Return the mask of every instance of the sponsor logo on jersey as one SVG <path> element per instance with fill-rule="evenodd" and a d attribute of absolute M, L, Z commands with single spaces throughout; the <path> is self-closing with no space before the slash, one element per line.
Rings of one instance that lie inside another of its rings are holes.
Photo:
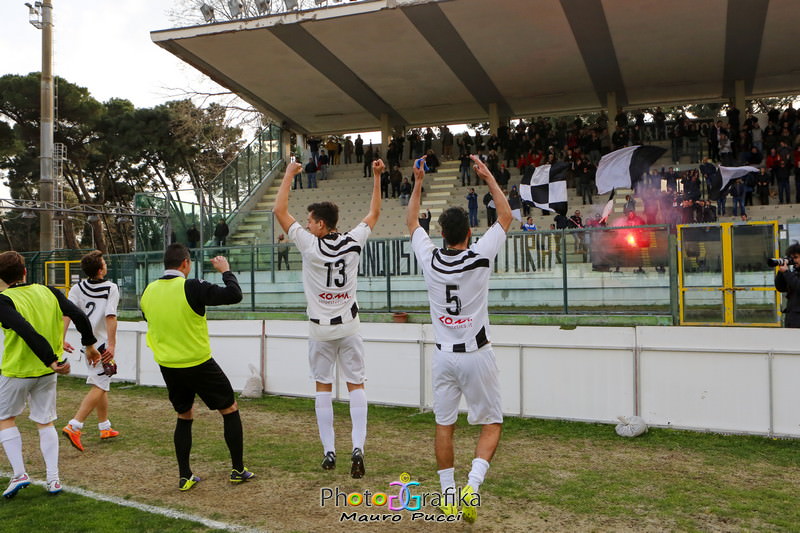
<path fill-rule="evenodd" d="M 345 301 L 349 299 L 350 297 L 349 293 L 345 292 L 346 293 L 326 293 L 322 292 L 318 296 L 321 300 L 325 302 L 334 302 Z"/>
<path fill-rule="evenodd" d="M 446 315 L 442 315 L 437 318 L 441 323 L 447 327 L 454 329 L 463 328 L 468 328 L 472 327 L 473 318 L 468 317 L 459 318 Z"/>

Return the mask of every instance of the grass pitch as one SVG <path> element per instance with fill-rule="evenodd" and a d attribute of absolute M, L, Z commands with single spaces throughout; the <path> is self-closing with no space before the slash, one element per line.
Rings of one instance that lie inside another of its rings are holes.
<path fill-rule="evenodd" d="M 433 415 L 413 409 L 370 406 L 366 455 L 367 475 L 359 481 L 349 478 L 349 413 L 347 403 L 334 404 L 339 464 L 333 473 L 319 469 L 322 452 L 318 440 L 312 400 L 275 397 L 239 401 L 245 432 L 245 463 L 259 478 L 238 487 L 227 483 L 229 468 L 220 415 L 198 406 L 194 428 L 193 469 L 204 480 L 188 493 L 179 493 L 172 441 L 175 418 L 163 389 L 114 384 L 110 398 L 112 423 L 123 434 L 112 442 L 101 441 L 94 431 L 96 419 L 86 421 L 83 454 L 61 441 L 61 480 L 96 492 L 269 531 L 373 531 L 387 528 L 396 531 L 460 531 L 471 528 L 464 523 L 442 524 L 411 520 L 411 512 L 401 511 L 403 522 L 363 523 L 342 520 L 342 513 L 388 514 L 385 508 L 321 505 L 321 490 L 398 494 L 390 484 L 406 472 L 420 484 L 415 493 L 439 491 L 433 452 Z M 501 443 L 485 482 L 475 531 L 796 531 L 800 520 L 796 497 L 800 488 L 800 442 L 655 429 L 636 439 L 617 438 L 611 425 L 507 418 Z M 208 531 L 197 523 L 168 519 L 67 494 L 49 498 L 41 487 L 30 487 L 10 501 L 0 501 L 0 523 L 27 529 L 37 526 L 55 531 L 116 531 L 107 525 L 120 523 L 120 531 Z M 456 434 L 456 481 L 463 485 L 478 432 L 461 418 Z M 76 409 L 87 388 L 80 379 L 59 378 L 59 429 Z M 35 426 L 23 416 L 19 420 L 29 474 L 36 479 L 44 478 Z M 422 509 L 434 517 L 434 508 Z"/>

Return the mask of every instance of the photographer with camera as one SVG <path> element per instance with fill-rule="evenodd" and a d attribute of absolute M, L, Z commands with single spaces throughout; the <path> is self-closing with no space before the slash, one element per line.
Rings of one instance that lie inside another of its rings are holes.
<path fill-rule="evenodd" d="M 774 284 L 778 292 L 786 292 L 786 304 L 784 312 L 785 317 L 784 322 L 784 327 L 791 328 L 800 328 L 800 244 L 794 243 L 787 248 L 786 253 L 786 258 L 776 260 L 774 259 L 770 260 L 771 266 L 778 266 L 779 270 L 776 275 Z"/>

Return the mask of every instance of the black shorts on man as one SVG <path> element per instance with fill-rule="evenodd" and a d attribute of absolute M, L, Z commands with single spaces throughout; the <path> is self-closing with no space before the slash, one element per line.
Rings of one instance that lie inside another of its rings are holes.
<path fill-rule="evenodd" d="M 199 396 L 210 410 L 217 410 L 229 408 L 235 401 L 233 389 L 228 378 L 213 358 L 199 365 L 183 368 L 159 367 L 167 387 L 170 401 L 177 413 L 183 413 L 189 411 L 192 407 L 195 395 Z"/>

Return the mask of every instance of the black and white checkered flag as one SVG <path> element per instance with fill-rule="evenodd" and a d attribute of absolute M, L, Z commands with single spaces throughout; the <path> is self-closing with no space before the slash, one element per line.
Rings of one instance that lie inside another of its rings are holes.
<path fill-rule="evenodd" d="M 569 167 L 568 163 L 558 162 L 551 165 L 544 165 L 537 167 L 528 167 L 520 185 L 520 194 L 523 200 L 533 203 L 537 207 L 565 215 L 567 210 L 567 195 L 566 172 Z"/>
<path fill-rule="evenodd" d="M 598 194 L 604 194 L 615 188 L 631 188 L 635 189 L 643 174 L 666 152 L 665 148 L 650 145 L 640 146 L 636 145 L 619 149 L 604 155 L 599 162 L 596 174 L 596 183 Z"/>

